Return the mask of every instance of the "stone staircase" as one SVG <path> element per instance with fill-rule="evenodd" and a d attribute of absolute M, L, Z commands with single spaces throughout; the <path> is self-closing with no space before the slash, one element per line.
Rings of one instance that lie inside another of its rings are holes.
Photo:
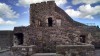
<path fill-rule="evenodd" d="M 53 53 L 37 53 L 35 54 L 31 55 L 33 56 L 62 56 L 64 55 Z"/>

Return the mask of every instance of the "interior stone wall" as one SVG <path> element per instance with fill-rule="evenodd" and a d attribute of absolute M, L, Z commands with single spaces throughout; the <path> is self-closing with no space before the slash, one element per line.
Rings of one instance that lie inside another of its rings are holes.
<path fill-rule="evenodd" d="M 13 44 L 13 40 L 12 42 L 13 36 L 13 31 L 0 31 L 0 47 L 3 48 L 8 48 L 12 46 Z"/>

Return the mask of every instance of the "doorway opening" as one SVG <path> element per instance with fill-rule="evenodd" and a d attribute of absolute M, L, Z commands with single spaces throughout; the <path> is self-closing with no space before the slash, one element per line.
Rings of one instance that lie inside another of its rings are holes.
<path fill-rule="evenodd" d="M 84 35 L 80 35 L 80 42 L 85 43 L 86 41 L 86 36 Z"/>
<path fill-rule="evenodd" d="M 51 27 L 52 27 L 53 23 L 53 21 L 51 17 L 49 17 L 48 20 L 48 26 Z"/>
<path fill-rule="evenodd" d="M 17 39 L 18 43 L 18 45 L 22 45 L 23 43 L 23 33 L 16 33 L 14 34 Z"/>

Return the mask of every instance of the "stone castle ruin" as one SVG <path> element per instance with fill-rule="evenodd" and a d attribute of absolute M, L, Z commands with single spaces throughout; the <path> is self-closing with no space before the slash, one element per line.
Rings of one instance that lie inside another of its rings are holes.
<path fill-rule="evenodd" d="M 64 56 L 62 55 L 69 56 L 94 56 L 94 45 L 92 45 L 93 41 L 95 41 L 94 37 L 96 34 L 93 35 L 93 32 L 90 30 L 93 28 L 95 33 L 97 31 L 98 31 L 97 27 L 95 31 L 95 26 L 94 28 L 78 22 L 75 21 L 67 14 L 60 8 L 56 5 L 54 1 L 47 1 L 49 2 L 44 2 L 33 4 L 30 5 L 30 25 L 26 27 L 22 26 L 23 27 L 15 27 L 13 31 L 13 46 L 11 47 L 11 51 L 12 51 L 14 56 L 19 56 L 17 55 L 24 56 L 37 56 L 34 54 L 39 53 L 53 53 L 60 54 L 55 56 Z"/>

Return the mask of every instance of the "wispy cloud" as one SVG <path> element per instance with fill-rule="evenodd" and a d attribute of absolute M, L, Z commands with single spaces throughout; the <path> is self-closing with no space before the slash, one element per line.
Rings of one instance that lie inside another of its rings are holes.
<path fill-rule="evenodd" d="M 1 18 L 0 19 L 0 25 L 13 25 L 17 23 L 14 21 L 6 20 L 8 21 L 6 21 Z"/>
<path fill-rule="evenodd" d="M 12 10 L 12 8 L 6 4 L 4 3 L 0 3 L 0 18 L 5 18 L 12 19 L 20 17 L 19 16 L 18 12 L 17 14 L 16 11 Z"/>
<path fill-rule="evenodd" d="M 99 14 L 100 12 L 100 6 L 97 6 L 93 7 L 89 4 L 85 5 L 78 6 L 80 7 L 76 10 L 72 9 L 73 8 L 69 9 L 66 9 L 65 12 L 69 14 L 69 15 L 73 17 L 80 18 L 90 19 L 94 19 L 93 15 Z"/>
<path fill-rule="evenodd" d="M 92 4 L 98 2 L 100 2 L 100 0 L 72 0 L 72 2 L 74 5 L 82 3 L 88 4 Z"/>

